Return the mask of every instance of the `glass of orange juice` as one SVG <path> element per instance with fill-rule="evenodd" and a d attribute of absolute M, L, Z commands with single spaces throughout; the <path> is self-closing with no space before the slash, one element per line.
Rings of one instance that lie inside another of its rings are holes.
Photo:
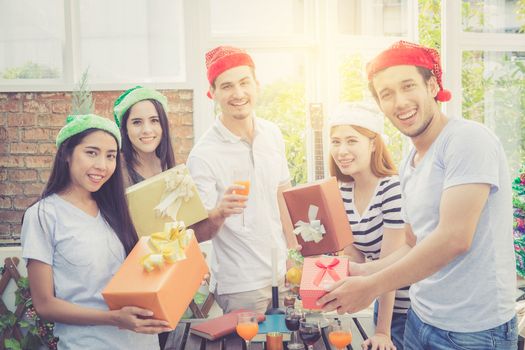
<path fill-rule="evenodd" d="M 238 335 L 245 340 L 246 344 L 246 349 L 249 350 L 250 342 L 253 338 L 258 332 L 258 324 L 256 314 L 253 312 L 243 312 L 238 314 L 237 318 L 237 322 L 236 329 Z"/>
<path fill-rule="evenodd" d="M 248 196 L 249 195 L 250 187 L 250 175 L 248 170 L 234 169 L 233 174 L 233 178 L 234 184 L 239 185 L 245 187 L 242 189 L 235 190 L 235 194 L 239 194 L 241 195 Z"/>
<path fill-rule="evenodd" d="M 329 340 L 330 344 L 334 346 L 340 350 L 346 349 L 347 346 L 351 343 L 352 339 L 352 334 L 350 330 L 344 328 L 339 320 L 335 320 L 335 321 L 331 323 L 331 330 L 329 334 Z"/>
<path fill-rule="evenodd" d="M 233 182 L 235 185 L 239 185 L 245 187 L 242 189 L 234 190 L 233 194 L 240 194 L 238 195 L 248 196 L 250 191 L 250 172 L 246 169 L 234 169 L 233 172 Z M 243 210 L 242 217 L 242 222 L 243 228 L 245 225 L 244 215 L 244 211 Z"/>

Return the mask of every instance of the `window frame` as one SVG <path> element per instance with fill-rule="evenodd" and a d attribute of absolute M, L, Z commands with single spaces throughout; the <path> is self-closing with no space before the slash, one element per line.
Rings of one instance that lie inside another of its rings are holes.
<path fill-rule="evenodd" d="M 525 34 L 501 33 L 464 32 L 462 26 L 462 15 L 461 11 L 462 1 L 455 1 L 451 2 L 442 2 L 441 24 L 442 46 L 441 54 L 443 67 L 443 76 L 444 86 L 453 93 L 453 97 L 449 102 L 442 104 L 446 115 L 463 117 L 462 110 L 462 87 L 461 83 L 462 67 L 462 59 L 463 51 L 493 51 L 498 52 L 521 51 L 525 52 Z"/>
<path fill-rule="evenodd" d="M 80 25 L 79 0 L 63 0 L 64 11 L 65 33 L 65 37 L 63 55 L 63 70 L 61 79 L 26 79 L 0 80 L 0 92 L 46 92 L 71 91 L 75 89 L 83 73 L 80 63 Z M 183 31 L 182 46 L 183 48 L 181 74 L 172 81 L 135 81 L 104 83 L 90 83 L 90 89 L 93 91 L 114 91 L 123 90 L 136 85 L 140 85 L 157 89 L 193 89 L 190 70 L 188 68 L 189 64 L 194 58 L 192 51 L 188 49 L 188 44 L 194 40 L 190 21 L 184 20 L 192 15 L 192 5 L 193 1 L 181 0 L 182 13 L 181 18 L 182 22 L 181 27 Z M 193 14 L 195 17 L 199 14 Z"/>

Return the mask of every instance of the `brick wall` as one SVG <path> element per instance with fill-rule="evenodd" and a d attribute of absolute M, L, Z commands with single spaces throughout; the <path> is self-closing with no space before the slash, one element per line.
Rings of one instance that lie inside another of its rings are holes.
<path fill-rule="evenodd" d="M 71 92 L 30 93 L 0 93 L 0 241 L 19 238 L 21 217 L 25 209 L 38 198 L 49 176 L 54 154 L 56 153 L 55 138 L 59 130 L 64 124 L 71 105 Z M 162 90 L 168 98 L 170 111 L 168 116 L 177 164 L 185 161 L 194 141 L 193 125 L 192 90 Z M 93 92 L 93 98 L 96 114 L 111 118 L 113 102 L 121 92 Z"/>

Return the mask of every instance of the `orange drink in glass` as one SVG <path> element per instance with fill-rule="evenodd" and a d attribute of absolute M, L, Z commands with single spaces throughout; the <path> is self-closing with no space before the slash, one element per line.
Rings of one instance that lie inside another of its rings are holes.
<path fill-rule="evenodd" d="M 242 189 L 234 190 L 234 193 L 237 194 L 247 196 L 249 195 L 250 187 L 250 181 L 248 180 L 235 180 L 234 183 L 235 185 L 239 185 L 245 187 Z"/>
<path fill-rule="evenodd" d="M 348 330 L 343 329 L 339 322 L 331 324 L 332 328 L 329 334 L 329 342 L 338 349 L 345 349 L 352 341 L 352 333 Z"/>
<path fill-rule="evenodd" d="M 243 189 L 237 189 L 233 191 L 233 194 L 243 195 L 248 197 L 250 189 L 250 171 L 247 169 L 233 169 L 233 184 L 243 186 Z M 242 218 L 242 225 L 244 229 L 245 223 L 244 211 L 243 209 Z M 240 204 L 243 201 L 239 201 Z"/>
<path fill-rule="evenodd" d="M 258 324 L 256 314 L 252 312 L 244 312 L 238 314 L 237 321 L 236 330 L 238 335 L 245 340 L 247 350 L 249 350 L 250 341 L 258 332 Z"/>

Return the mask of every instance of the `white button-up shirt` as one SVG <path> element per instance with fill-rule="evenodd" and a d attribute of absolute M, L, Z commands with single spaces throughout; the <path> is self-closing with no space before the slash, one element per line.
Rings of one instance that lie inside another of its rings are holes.
<path fill-rule="evenodd" d="M 276 245 L 278 252 L 278 269 L 279 277 L 284 276 L 286 265 L 286 243 L 281 223 L 277 195 L 279 186 L 286 184 L 291 180 L 285 155 L 285 147 L 281 132 L 276 125 L 268 121 L 254 117 L 254 137 L 252 145 L 229 131 L 217 116 L 214 124 L 201 138 L 192 150 L 187 161 L 187 166 L 195 182 L 204 205 L 209 210 L 215 208 L 227 188 L 233 184 L 233 170 L 238 169 L 248 171 L 250 175 L 250 191 L 244 214 L 244 226 L 241 214 L 229 216 L 213 239 L 212 276 L 216 284 L 216 293 L 225 294 L 249 291 L 270 286 L 272 281 L 271 254 L 271 247 Z"/>

